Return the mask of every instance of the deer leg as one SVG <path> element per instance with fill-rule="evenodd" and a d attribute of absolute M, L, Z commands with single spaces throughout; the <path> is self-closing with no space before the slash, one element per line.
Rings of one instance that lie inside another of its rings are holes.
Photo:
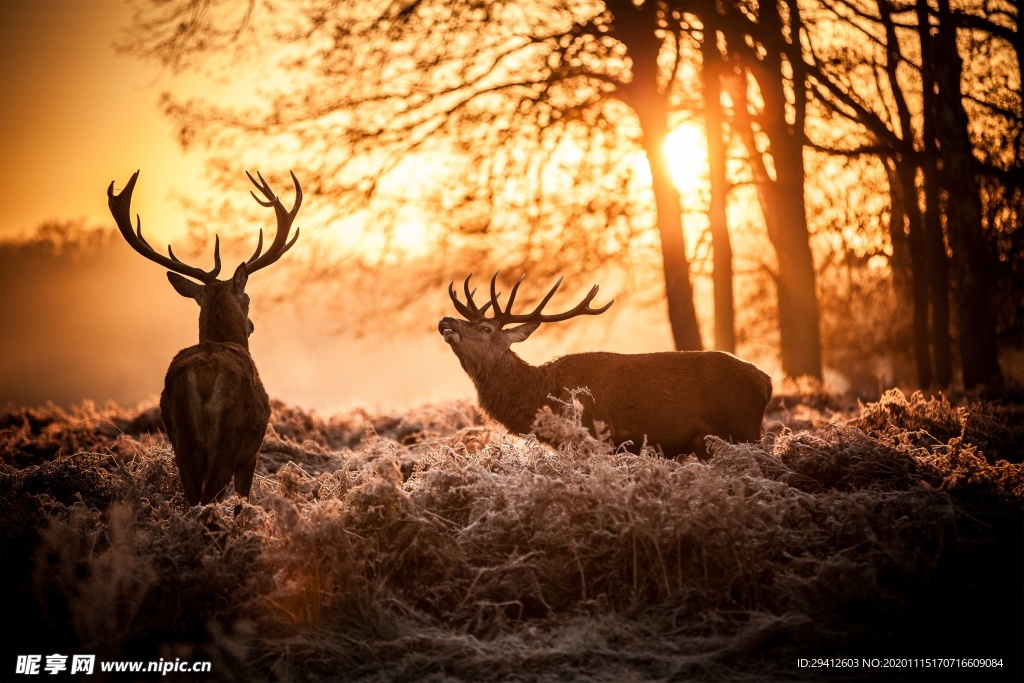
<path fill-rule="evenodd" d="M 237 447 L 236 441 L 233 437 L 231 425 L 221 425 L 216 440 L 210 443 L 209 460 L 205 481 L 203 495 L 203 504 L 222 499 L 228 484 L 231 480 Z"/>
<path fill-rule="evenodd" d="M 203 449 L 194 440 L 179 434 L 179 438 L 175 439 L 176 443 L 173 444 L 176 463 L 179 471 L 179 476 L 186 500 L 190 506 L 198 505 L 202 496 L 205 462 L 203 455 Z"/>
<path fill-rule="evenodd" d="M 257 462 L 257 457 L 255 453 L 252 458 L 244 461 L 237 466 L 234 473 L 234 483 L 236 495 L 248 499 L 250 494 L 252 483 Z"/>
<path fill-rule="evenodd" d="M 230 452 L 234 455 L 233 466 L 233 476 L 235 492 L 238 496 L 248 499 L 250 492 L 259 453 L 266 430 L 266 426 L 269 415 L 265 418 L 261 415 L 257 415 L 255 419 L 247 415 L 249 419 L 245 421 L 240 420 L 235 423 L 233 433 L 238 435 Z"/>
<path fill-rule="evenodd" d="M 227 487 L 231 480 L 229 475 L 225 482 L 218 481 L 213 485 L 209 485 L 204 489 L 203 504 L 207 504 L 213 502 L 219 502 L 224 500 L 227 494 Z"/>
<path fill-rule="evenodd" d="M 179 476 L 186 499 L 190 507 L 199 504 L 202 494 L 202 476 L 197 472 L 192 472 L 186 463 L 184 458 L 178 457 L 177 459 L 179 470 Z"/>
<path fill-rule="evenodd" d="M 215 446 L 211 455 L 211 463 L 205 483 L 203 494 L 203 504 L 223 499 L 227 485 L 231 480 L 233 472 L 234 455 L 237 451 L 235 443 L 224 443 L 222 438 Z"/>

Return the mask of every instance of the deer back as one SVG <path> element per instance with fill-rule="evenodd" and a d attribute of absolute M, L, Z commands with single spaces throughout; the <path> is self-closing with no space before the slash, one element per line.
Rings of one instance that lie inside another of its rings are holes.
<path fill-rule="evenodd" d="M 552 390 L 552 395 L 566 398 L 567 390 L 586 386 L 590 393 L 577 396 L 583 405 L 586 424 L 591 427 L 596 420 L 608 426 L 616 444 L 633 441 L 631 450 L 637 451 L 644 441 L 661 447 L 666 454 L 675 455 L 693 452 L 705 457 L 704 437 L 710 435 L 732 441 L 759 441 L 764 411 L 773 391 L 770 377 L 752 364 L 726 353 L 715 351 L 678 351 L 644 354 L 585 353 L 568 355 L 540 367 L 544 374 L 543 383 Z"/>
<path fill-rule="evenodd" d="M 264 438 L 270 415 L 269 399 L 248 350 L 239 343 L 205 341 L 178 352 L 167 371 L 160 403 L 162 417 L 175 453 L 187 499 L 190 504 L 207 503 L 217 498 L 234 476 L 236 493 L 248 497 L 258 452 Z"/>

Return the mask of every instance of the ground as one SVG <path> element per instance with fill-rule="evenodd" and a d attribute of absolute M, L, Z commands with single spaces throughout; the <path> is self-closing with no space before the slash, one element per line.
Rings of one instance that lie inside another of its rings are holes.
<path fill-rule="evenodd" d="M 98 671 L 82 680 L 487 681 L 587 681 L 1022 680 L 1024 589 L 1024 407 L 1020 403 L 890 392 L 873 404 L 793 386 L 773 399 L 767 417 L 771 429 L 759 445 L 712 442 L 710 463 L 629 454 L 580 430 L 578 417 L 539 414 L 535 437 L 508 434 L 466 401 L 425 407 L 399 414 L 351 413 L 325 417 L 276 402 L 251 498 L 187 509 L 156 407 L 6 408 L 0 415 L 0 544 L 3 610 L 0 678 L 10 680 L 20 655 L 95 654 Z M 100 672 L 99 661 L 210 661 L 211 674 L 130 675 Z"/>

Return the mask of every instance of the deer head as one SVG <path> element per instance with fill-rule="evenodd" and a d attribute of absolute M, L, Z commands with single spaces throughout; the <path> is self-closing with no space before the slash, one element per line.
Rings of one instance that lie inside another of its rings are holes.
<path fill-rule="evenodd" d="M 238 266 L 229 280 L 217 280 L 221 267 L 219 248 L 219 235 L 215 237 L 214 266 L 209 272 L 186 264 L 173 254 L 172 248 L 168 245 L 168 255 L 164 256 L 153 249 L 142 235 L 141 219 L 137 214 L 135 227 L 131 223 L 130 211 L 131 195 L 140 172 L 136 170 L 120 194 L 115 194 L 113 181 L 108 188 L 108 206 L 123 237 L 135 251 L 150 260 L 169 269 L 167 276 L 174 289 L 183 296 L 194 299 L 200 306 L 200 341 L 233 342 L 248 346 L 247 338 L 254 330 L 254 325 L 248 317 L 249 297 L 244 290 L 249 275 L 275 262 L 293 246 L 299 235 L 298 227 L 290 241 L 288 237 L 292 224 L 302 202 L 302 191 L 295 174 L 291 174 L 296 193 L 295 201 L 291 210 L 286 210 L 259 172 L 259 182 L 246 171 L 246 174 L 265 199 L 261 199 L 252 193 L 257 202 L 264 206 L 273 208 L 277 218 L 277 227 L 274 239 L 267 251 L 263 254 L 263 232 L 261 228 L 256 249 L 250 258 Z"/>
<path fill-rule="evenodd" d="M 519 287 L 525 278 L 525 274 L 513 285 L 504 309 L 499 302 L 500 293 L 496 291 L 498 271 L 490 281 L 490 300 L 480 307 L 474 302 L 475 289 L 470 289 L 471 273 L 464 282 L 465 303 L 460 301 L 452 280 L 449 286 L 449 295 L 456 309 L 465 319 L 443 317 L 439 323 L 438 328 L 445 342 L 449 344 L 468 373 L 473 376 L 498 362 L 510 349 L 511 344 L 524 341 L 543 323 L 563 321 L 582 315 L 597 315 L 603 313 L 614 303 L 614 299 L 600 308 L 591 308 L 590 304 L 600 289 L 595 284 L 582 301 L 570 310 L 556 314 L 543 314 L 543 310 L 563 281 L 561 277 L 531 312 L 524 314 L 513 314 L 512 309 Z M 491 308 L 491 316 L 485 315 Z M 512 323 L 517 326 L 506 329 Z"/>

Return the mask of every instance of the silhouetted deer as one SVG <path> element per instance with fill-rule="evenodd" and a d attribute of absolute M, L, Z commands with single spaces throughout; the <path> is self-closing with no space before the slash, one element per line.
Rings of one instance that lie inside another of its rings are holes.
<path fill-rule="evenodd" d="M 178 293 L 199 303 L 199 344 L 179 351 L 168 368 L 160 403 L 162 418 L 175 455 L 185 496 L 190 505 L 205 504 L 221 497 L 233 474 L 236 494 L 248 498 L 258 455 L 270 417 L 269 400 L 248 349 L 248 337 L 255 329 L 248 317 L 249 297 L 244 290 L 249 275 L 276 262 L 298 239 L 299 229 L 289 242 L 288 234 L 303 199 L 300 184 L 292 173 L 296 196 L 293 208 L 287 211 L 259 173 L 259 181 L 246 174 L 266 200 L 251 194 L 261 205 L 274 208 L 278 228 L 268 251 L 262 254 L 263 232 L 261 228 L 257 248 L 251 257 L 237 267 L 229 281 L 216 280 L 221 267 L 218 236 L 215 243 L 214 268 L 207 272 L 181 262 L 168 246 L 168 257 L 156 252 L 142 236 L 140 217 L 134 230 L 130 216 L 131 197 L 138 175 L 137 170 L 119 195 L 114 194 L 112 182 L 108 188 L 108 205 L 121 233 L 130 246 L 141 255 L 169 269 L 167 278 Z"/>
<path fill-rule="evenodd" d="M 464 285 L 466 304 L 461 302 L 451 282 L 448 293 L 464 320 L 443 317 L 437 327 L 476 386 L 481 408 L 514 433 L 529 433 L 538 410 L 546 404 L 557 410 L 558 404 L 548 396 L 569 398 L 567 391 L 586 387 L 591 395 L 580 394 L 586 427 L 594 434 L 594 420 L 606 424 L 616 445 L 631 440 L 630 450 L 637 453 L 644 442 L 658 447 L 669 457 L 693 452 L 702 460 L 708 458 L 704 438 L 710 434 L 730 441 L 759 441 L 763 415 L 772 392 L 771 378 L 755 366 L 724 352 L 710 351 L 622 354 L 599 352 L 570 354 L 536 367 L 524 362 L 509 347 L 526 339 L 541 323 L 561 321 L 582 315 L 596 315 L 605 312 L 614 301 L 594 310 L 590 305 L 599 290 L 596 284 L 578 305 L 565 313 L 549 315 L 541 312 L 562 282 L 561 277 L 533 311 L 524 315 L 511 313 L 517 290 L 525 275 L 514 284 L 504 309 L 499 305 L 495 274 L 490 283 L 490 300 L 480 308 L 475 304 L 467 276 Z M 502 329 L 513 323 L 523 323 L 509 329 Z M 491 317 L 484 315 L 490 307 Z"/>

